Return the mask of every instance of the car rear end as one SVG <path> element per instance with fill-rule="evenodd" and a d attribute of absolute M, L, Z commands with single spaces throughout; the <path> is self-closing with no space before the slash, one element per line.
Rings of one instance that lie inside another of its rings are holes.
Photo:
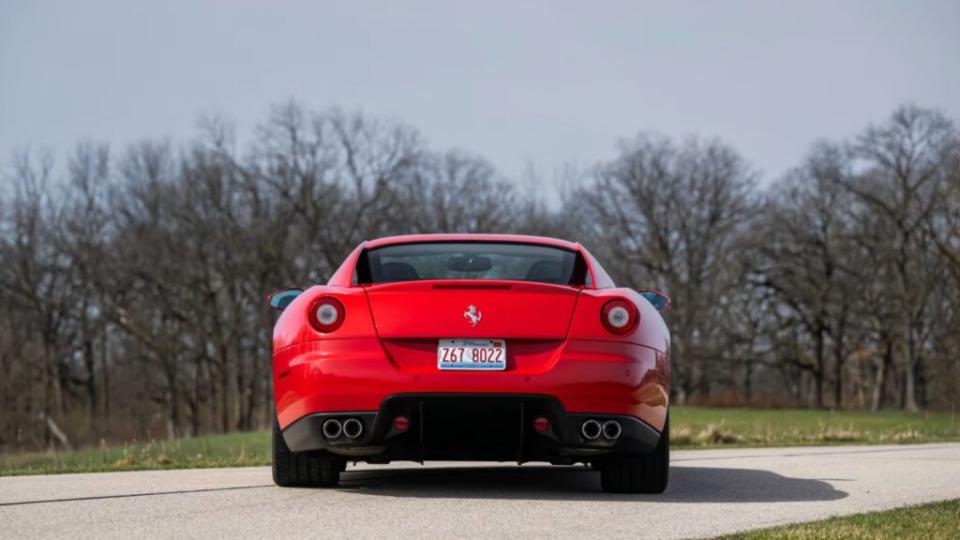
<path fill-rule="evenodd" d="M 316 452 L 373 462 L 397 460 L 473 460 L 575 462 L 649 453 L 657 447 L 666 421 L 669 377 L 669 338 L 658 312 L 635 291 L 602 286 L 602 269 L 593 268 L 592 258 L 576 245 L 500 238 L 431 240 L 418 239 L 365 244 L 352 254 L 330 285 L 309 289 L 284 310 L 275 332 L 274 377 L 279 429 L 289 452 Z"/>

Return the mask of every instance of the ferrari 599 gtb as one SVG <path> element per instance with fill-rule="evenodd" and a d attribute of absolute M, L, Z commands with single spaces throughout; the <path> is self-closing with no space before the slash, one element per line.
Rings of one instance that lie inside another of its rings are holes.
<path fill-rule="evenodd" d="M 617 287 L 597 260 L 579 244 L 556 239 L 513 235 L 446 234 L 400 236 L 364 242 L 350 254 L 326 285 L 276 291 L 269 298 L 270 305 L 281 312 L 273 336 L 273 377 L 276 411 L 273 436 L 273 478 L 281 486 L 336 486 L 348 460 L 382 464 L 394 460 L 445 460 L 542 461 L 558 464 L 584 463 L 599 471 L 603 491 L 659 493 L 668 485 L 669 427 L 670 336 L 661 315 L 670 302 L 662 293 Z"/>

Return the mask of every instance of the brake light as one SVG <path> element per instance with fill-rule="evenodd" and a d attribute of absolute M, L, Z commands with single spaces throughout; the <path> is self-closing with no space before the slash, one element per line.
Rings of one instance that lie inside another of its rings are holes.
<path fill-rule="evenodd" d="M 604 327 L 610 332 L 614 334 L 621 335 L 627 334 L 633 330 L 639 321 L 640 316 L 636 307 L 633 303 L 623 299 L 615 299 L 605 303 L 601 311 L 601 321 Z"/>
<path fill-rule="evenodd" d="M 341 326 L 345 317 L 345 311 L 341 302 L 334 298 L 330 297 L 322 297 L 313 301 L 310 306 L 308 314 L 308 318 L 312 326 L 318 331 L 324 333 L 332 332 Z"/>
<path fill-rule="evenodd" d="M 405 416 L 400 415 L 394 418 L 393 425 L 394 430 L 400 433 L 406 432 L 410 426 L 410 420 Z"/>

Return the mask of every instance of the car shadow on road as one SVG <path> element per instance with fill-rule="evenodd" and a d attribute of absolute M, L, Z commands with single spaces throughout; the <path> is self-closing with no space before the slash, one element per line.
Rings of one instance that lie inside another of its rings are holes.
<path fill-rule="evenodd" d="M 670 472 L 670 482 L 666 493 L 655 495 L 610 494 L 601 492 L 598 473 L 581 466 L 563 467 L 539 466 L 504 466 L 500 467 L 462 468 L 458 467 L 393 469 L 350 471 L 343 474 L 340 489 L 356 494 L 376 496 L 432 498 L 563 500 L 681 502 L 685 503 L 826 501 L 844 498 L 848 493 L 836 489 L 828 482 L 816 479 L 789 478 L 766 470 L 700 467 L 673 467 Z"/>

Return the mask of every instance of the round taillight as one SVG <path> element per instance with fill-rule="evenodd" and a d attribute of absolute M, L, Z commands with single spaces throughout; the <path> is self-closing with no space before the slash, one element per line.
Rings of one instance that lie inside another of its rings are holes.
<path fill-rule="evenodd" d="M 639 313 L 635 305 L 627 300 L 619 299 L 608 301 L 601 310 L 601 321 L 603 325 L 609 332 L 620 335 L 626 334 L 633 330 L 636 325 L 639 321 Z"/>
<path fill-rule="evenodd" d="M 328 333 L 334 331 L 342 325 L 345 317 L 345 311 L 341 302 L 334 298 L 330 297 L 322 297 L 312 302 L 308 313 L 308 317 L 311 324 L 318 332 Z"/>

